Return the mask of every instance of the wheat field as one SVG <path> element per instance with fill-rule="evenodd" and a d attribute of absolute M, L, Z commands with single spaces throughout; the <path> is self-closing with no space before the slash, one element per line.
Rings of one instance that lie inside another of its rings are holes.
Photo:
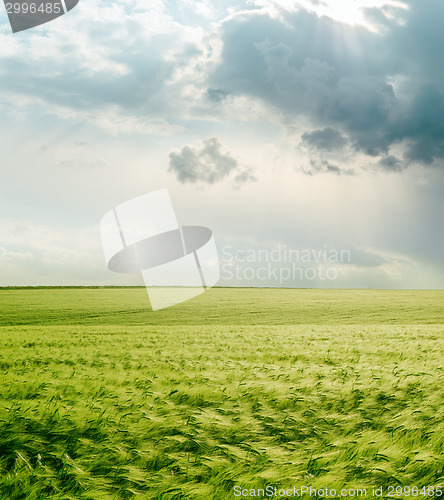
<path fill-rule="evenodd" d="M 216 289 L 173 308 L 151 312 L 144 288 L 71 288 L 9 289 L 0 289 L 0 499 L 133 499 L 315 498 L 306 491 L 311 487 L 318 498 L 365 496 L 369 498 L 441 498 L 444 485 L 444 291 L 417 291 L 246 289 Z"/>

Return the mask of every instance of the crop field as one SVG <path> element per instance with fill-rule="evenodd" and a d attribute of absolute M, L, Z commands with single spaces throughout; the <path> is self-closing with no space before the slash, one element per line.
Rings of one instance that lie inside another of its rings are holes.
<path fill-rule="evenodd" d="M 299 290 L 281 289 L 215 289 L 181 305 L 152 313 L 145 288 L 49 288 L 45 289 L 0 289 L 0 499 L 128 499 L 345 498 L 440 498 L 444 498 L 444 291 Z"/>

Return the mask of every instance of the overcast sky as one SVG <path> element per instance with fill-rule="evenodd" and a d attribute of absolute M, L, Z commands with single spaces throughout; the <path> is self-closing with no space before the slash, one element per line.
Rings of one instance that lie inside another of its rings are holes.
<path fill-rule="evenodd" d="M 444 63 L 443 0 L 399 1 L 306 0 L 198 1 L 82 0 L 69 14 L 37 28 L 12 35 L 4 8 L 0 12 L 0 285 L 77 285 L 142 283 L 138 276 L 118 275 L 107 270 L 100 241 L 100 217 L 119 203 L 160 188 L 168 188 L 180 224 L 205 225 L 213 230 L 222 262 L 222 285 L 260 285 L 379 288 L 444 288 Z M 290 270 L 294 275 L 277 278 L 271 267 Z M 318 266 L 331 273 L 326 280 Z M 291 259 L 282 250 L 292 250 Z"/>

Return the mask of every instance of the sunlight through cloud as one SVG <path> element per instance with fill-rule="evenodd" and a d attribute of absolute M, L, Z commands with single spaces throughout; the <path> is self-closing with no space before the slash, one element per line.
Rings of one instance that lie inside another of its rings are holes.
<path fill-rule="evenodd" d="M 375 28 L 365 16 L 365 9 L 380 9 L 384 11 L 384 15 L 389 19 L 395 18 L 393 12 L 399 10 L 408 10 L 408 5 L 403 2 L 395 0 L 313 0 L 300 0 L 296 2 L 291 0 L 274 0 L 270 1 L 262 0 L 253 0 L 248 4 L 267 9 L 274 8 L 277 13 L 281 10 L 290 11 L 295 11 L 301 8 L 314 12 L 320 16 L 327 16 L 337 21 L 351 25 L 359 25 L 367 27 L 368 29 L 375 30 Z"/>

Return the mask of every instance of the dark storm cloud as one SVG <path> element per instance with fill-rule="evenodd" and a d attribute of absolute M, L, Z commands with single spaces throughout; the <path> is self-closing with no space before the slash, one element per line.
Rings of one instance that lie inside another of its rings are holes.
<path fill-rule="evenodd" d="M 309 133 L 305 133 L 301 136 L 303 141 L 308 147 L 328 151 L 339 150 L 343 148 L 347 142 L 343 135 L 337 130 L 331 127 L 327 127 L 322 130 L 316 130 Z"/>
<path fill-rule="evenodd" d="M 418 161 L 426 164 L 430 164 L 437 158 L 444 158 L 444 96 L 443 89 L 437 87 L 437 85 L 432 85 L 420 89 L 414 98 L 405 116 L 397 122 L 388 127 L 387 133 L 389 138 L 393 141 L 407 140 L 409 145 L 407 153 L 407 159 L 411 161 Z"/>
<path fill-rule="evenodd" d="M 256 8 L 228 17 L 219 30 L 222 50 L 219 63 L 209 75 L 207 69 L 219 59 L 213 59 L 215 48 L 209 38 L 189 37 L 184 26 L 169 24 L 164 33 L 146 37 L 144 22 L 136 16 L 137 8 L 104 24 L 84 20 L 80 39 L 70 35 L 58 35 L 57 51 L 53 54 L 35 48 L 20 38 L 22 57 L 12 57 L 7 51 L 0 58 L 0 71 L 3 76 L 3 93 L 19 104 L 22 96 L 48 109 L 58 106 L 77 112 L 97 113 L 115 109 L 126 116 L 147 118 L 176 117 L 191 106 L 196 118 L 205 106 L 192 108 L 192 99 L 210 104 L 229 100 L 229 96 L 249 96 L 273 106 L 282 112 L 285 125 L 297 124 L 301 115 L 309 118 L 310 127 L 321 130 L 334 129 L 349 139 L 353 149 L 375 157 L 390 156 L 393 144 L 404 143 L 406 152 L 404 161 L 431 164 L 444 156 L 444 66 L 441 62 L 444 48 L 444 2 L 440 0 L 411 1 L 408 11 L 391 7 L 366 10 L 366 16 L 382 28 L 378 34 L 361 27 L 348 25 L 302 10 L 295 12 L 280 11 L 281 17 L 273 18 L 262 9 Z M 212 106 L 211 110 L 217 118 L 218 106 Z M 204 109 L 204 119 L 208 117 L 208 109 Z M 37 47 L 46 40 L 42 36 Z M 395 22 L 403 16 L 404 23 Z M 116 36 L 109 38 L 110 29 Z"/>
<path fill-rule="evenodd" d="M 362 57 L 361 47 L 375 45 L 375 36 L 363 30 L 347 26 L 339 27 L 335 21 L 302 11 L 292 14 L 287 14 L 283 22 L 271 18 L 264 14 L 254 14 L 235 17 L 224 24 L 222 34 L 223 44 L 222 63 L 213 75 L 215 87 L 238 89 L 245 93 L 259 97 L 275 105 L 296 113 L 315 110 L 343 78 L 361 79 L 374 74 L 384 74 L 380 64 L 375 61 L 369 67 Z"/>
<path fill-rule="evenodd" d="M 411 2 L 409 11 L 391 8 L 367 11 L 384 29 L 375 34 L 360 26 L 352 27 L 308 12 L 282 13 L 282 20 L 274 19 L 263 13 L 252 13 L 240 15 L 225 22 L 222 29 L 223 50 L 220 65 L 210 77 L 211 86 L 224 88 L 258 98 L 284 112 L 286 123 L 297 122 L 299 116 L 304 115 L 322 130 L 336 130 L 349 136 L 354 149 L 371 156 L 389 156 L 391 146 L 402 142 L 405 146 L 405 163 L 416 162 L 430 164 L 444 155 L 444 65 L 440 64 L 444 47 L 444 31 L 441 26 L 444 15 L 444 1 L 426 0 L 422 2 Z M 326 144 L 323 139 L 304 134 L 303 140 L 314 143 L 318 138 L 318 146 L 321 150 Z M 401 16 L 405 17 L 403 23 L 396 22 Z M 382 167 L 391 167 L 383 159 Z M 390 19 L 388 14 L 395 14 L 396 20 Z"/>
<path fill-rule="evenodd" d="M 202 147 L 184 146 L 181 151 L 172 151 L 169 155 L 169 171 L 174 173 L 181 183 L 194 183 L 201 182 L 209 184 L 213 184 L 223 180 L 232 174 L 235 174 L 234 183 L 237 185 L 247 182 L 256 180 L 249 169 L 242 168 L 234 157 L 229 153 L 222 152 L 222 145 L 217 137 L 212 137 L 203 141 Z"/>

